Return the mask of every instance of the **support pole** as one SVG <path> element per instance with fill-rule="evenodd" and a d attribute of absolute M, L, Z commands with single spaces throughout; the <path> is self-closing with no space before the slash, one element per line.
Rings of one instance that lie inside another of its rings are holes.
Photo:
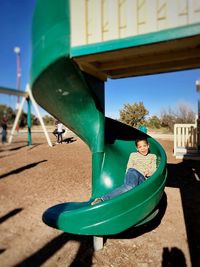
<path fill-rule="evenodd" d="M 52 144 L 48 134 L 42 118 L 40 114 L 39 110 L 37 106 L 37 104 L 34 99 L 31 91 L 29 85 L 26 86 L 26 91 L 27 91 L 33 106 L 34 106 L 36 112 L 42 127 L 46 138 L 49 145 L 50 146 L 52 147 Z"/>
<path fill-rule="evenodd" d="M 97 251 L 101 250 L 103 247 L 103 237 L 97 236 L 93 236 L 93 242 L 94 250 Z"/>
<path fill-rule="evenodd" d="M 28 144 L 29 146 L 32 145 L 31 130 L 31 101 L 28 95 L 27 99 L 28 111 L 27 119 L 28 131 L 28 138 L 27 136 L 28 140 Z"/>

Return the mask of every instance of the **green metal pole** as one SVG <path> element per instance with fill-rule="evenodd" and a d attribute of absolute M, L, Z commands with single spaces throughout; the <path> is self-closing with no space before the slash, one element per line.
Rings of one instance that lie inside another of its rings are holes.
<path fill-rule="evenodd" d="M 29 146 L 32 145 L 31 130 L 31 101 L 29 97 L 27 97 L 28 111 L 27 119 L 28 131 L 28 144 Z"/>

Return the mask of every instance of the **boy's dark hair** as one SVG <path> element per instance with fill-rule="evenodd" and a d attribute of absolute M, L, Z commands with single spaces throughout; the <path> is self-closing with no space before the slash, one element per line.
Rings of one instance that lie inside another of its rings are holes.
<path fill-rule="evenodd" d="M 138 136 L 140 137 L 136 138 L 135 142 L 136 148 L 137 146 L 139 141 L 145 141 L 148 145 L 148 141 L 147 138 L 143 136 Z"/>

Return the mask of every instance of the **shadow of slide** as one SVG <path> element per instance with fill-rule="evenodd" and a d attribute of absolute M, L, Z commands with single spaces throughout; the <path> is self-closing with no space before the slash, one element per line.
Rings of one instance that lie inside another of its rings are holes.
<path fill-rule="evenodd" d="M 81 236 L 64 233 L 63 233 L 53 239 L 43 247 L 33 254 L 16 265 L 13 267 L 36 267 L 40 266 L 45 262 L 51 257 L 68 242 L 71 240 L 79 241 L 80 245 L 79 249 L 73 261 L 69 266 L 72 267 L 79 266 L 84 267 L 88 266 L 88 267 L 92 265 L 93 247 L 93 241 L 91 236 Z"/>
<path fill-rule="evenodd" d="M 11 171 L 7 173 L 0 175 L 0 179 L 1 179 L 14 174 L 17 174 L 23 171 L 34 167 L 41 163 L 45 162 L 48 160 L 43 160 L 38 162 L 32 163 L 27 165 Z"/>

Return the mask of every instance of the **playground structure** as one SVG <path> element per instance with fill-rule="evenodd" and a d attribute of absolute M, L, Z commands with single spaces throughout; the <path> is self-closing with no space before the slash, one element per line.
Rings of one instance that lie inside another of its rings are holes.
<path fill-rule="evenodd" d="M 187 158 L 199 160 L 200 158 L 200 107 L 200 100 L 198 100 L 198 114 L 196 118 L 196 120 L 194 124 L 175 124 L 174 127 L 174 154 L 177 159 Z M 196 84 L 196 88 L 198 93 L 200 91 L 199 86 L 199 82 L 197 79 Z"/>
<path fill-rule="evenodd" d="M 46 224 L 64 231 L 77 234 L 102 235 L 119 233 L 133 225 L 137 226 L 143 224 L 154 217 L 157 212 L 156 208 L 163 194 L 166 178 L 166 156 L 164 150 L 156 140 L 136 129 L 105 117 L 104 112 L 104 83 L 107 78 L 119 78 L 195 68 L 199 67 L 200 49 L 200 25 L 196 13 L 198 2 L 193 0 L 194 6 L 187 5 L 187 12 L 180 16 L 181 12 L 177 9 L 179 1 L 163 1 L 160 7 L 155 5 L 157 1 L 143 1 L 141 5 L 137 5 L 137 1 L 72 1 L 60 0 L 55 3 L 47 1 L 38 1 L 33 20 L 33 52 L 32 56 L 31 85 L 34 97 L 42 107 L 62 122 L 88 144 L 92 154 L 92 192 L 91 199 L 86 202 L 76 203 L 72 202 L 59 204 L 48 209 L 43 215 L 43 219 Z M 142 185 L 111 200 L 92 206 L 91 205 L 92 200 L 113 189 L 123 183 L 123 178 L 129 154 L 135 149 L 134 140 L 140 135 L 146 136 L 150 144 L 151 152 L 156 154 L 158 159 L 158 168 L 155 174 Z"/>
<path fill-rule="evenodd" d="M 32 145 L 31 126 L 31 102 L 36 112 L 38 117 L 49 146 L 52 146 L 52 144 L 47 132 L 46 128 L 41 115 L 40 114 L 37 104 L 34 99 L 32 95 L 32 93 L 28 84 L 27 83 L 26 90 L 24 91 L 19 91 L 19 90 L 2 87 L 0 87 L 0 94 L 14 95 L 19 97 L 21 96 L 22 98 L 21 103 L 17 102 L 18 103 L 18 107 L 17 112 L 14 123 L 13 124 L 9 138 L 9 142 L 11 145 L 13 138 L 14 134 L 18 124 L 20 117 L 22 113 L 25 101 L 27 101 L 28 108 L 27 119 L 28 131 L 27 141 L 28 145 Z"/>
<path fill-rule="evenodd" d="M 175 124 L 174 127 L 174 154 L 177 159 L 180 159 L 187 158 L 199 160 L 200 159 L 199 150 L 199 141 L 198 137 L 199 133 L 198 131 L 199 123 L 197 118 L 196 123 L 192 124 Z"/>

